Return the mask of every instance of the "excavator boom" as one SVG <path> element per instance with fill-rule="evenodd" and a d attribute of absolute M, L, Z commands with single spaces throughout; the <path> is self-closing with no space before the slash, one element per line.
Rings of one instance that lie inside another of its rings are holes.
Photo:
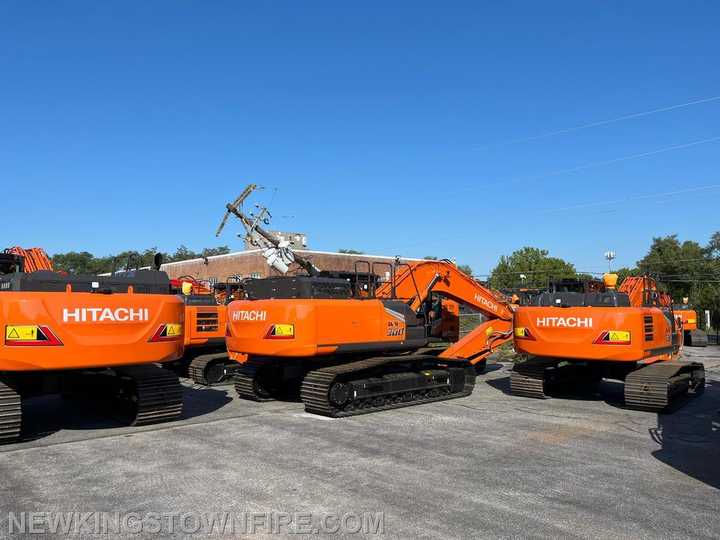
<path fill-rule="evenodd" d="M 443 358 L 461 358 L 469 360 L 474 364 L 483 361 L 493 350 L 512 339 L 512 328 L 513 312 L 508 304 L 497 295 L 460 270 L 451 261 L 442 260 L 416 263 L 402 266 L 402 270 L 391 281 L 380 286 L 375 294 L 379 297 L 388 297 L 394 294 L 397 298 L 402 299 L 416 312 L 433 292 L 455 302 L 467 305 L 481 313 L 487 320 L 482 323 L 458 341 L 454 343 L 439 355 Z"/>

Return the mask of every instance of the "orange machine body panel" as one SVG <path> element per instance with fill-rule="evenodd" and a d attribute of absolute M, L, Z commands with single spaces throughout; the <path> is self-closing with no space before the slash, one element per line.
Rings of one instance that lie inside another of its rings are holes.
<path fill-rule="evenodd" d="M 515 310 L 515 347 L 518 352 L 535 356 L 564 358 L 584 361 L 649 362 L 671 359 L 673 354 L 672 324 L 660 309 L 636 307 L 549 307 L 521 306 Z"/>
<path fill-rule="evenodd" d="M 459 338 L 459 332 L 460 304 L 455 301 L 447 299 L 442 299 L 440 313 L 440 322 L 439 337 L 447 341 L 457 341 Z"/>
<path fill-rule="evenodd" d="M 234 301 L 228 306 L 229 334 L 226 339 L 231 358 L 241 361 L 248 355 L 283 357 L 310 357 L 328 355 L 339 352 L 378 350 L 397 350 L 413 348 L 406 340 L 406 323 L 402 315 L 394 313 L 379 299 L 264 299 Z M 274 325 L 281 325 L 283 335 L 273 335 Z"/>
<path fill-rule="evenodd" d="M 218 343 L 224 340 L 227 332 L 227 306 L 223 305 L 185 305 L 185 312 L 184 341 L 185 348 L 202 347 L 209 344 Z"/>
<path fill-rule="evenodd" d="M 39 292 L 5 291 L 0 293 L 0 328 L 2 332 L 0 347 L 0 371 L 24 371 L 90 368 L 172 361 L 180 357 L 183 349 L 182 326 L 184 322 L 184 306 L 182 300 L 172 295 L 126 293 L 98 294 L 79 292 Z M 56 345 L 21 345 L 14 339 L 17 329 L 36 327 L 46 328 L 61 343 Z M 162 325 L 174 325 L 173 336 L 153 341 Z"/>
<path fill-rule="evenodd" d="M 675 309 L 674 312 L 676 318 L 682 322 L 682 327 L 684 331 L 693 331 L 698 329 L 697 320 L 697 314 L 695 310 L 683 308 L 681 309 Z"/>

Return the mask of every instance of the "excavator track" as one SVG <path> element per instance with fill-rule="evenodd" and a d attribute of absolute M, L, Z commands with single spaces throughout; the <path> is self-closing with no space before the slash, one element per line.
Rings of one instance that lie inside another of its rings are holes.
<path fill-rule="evenodd" d="M 698 329 L 690 331 L 688 338 L 686 341 L 686 345 L 692 347 L 706 347 L 708 344 L 708 337 L 706 332 Z"/>
<path fill-rule="evenodd" d="M 176 374 L 155 364 L 122 367 L 115 370 L 121 382 L 119 398 L 126 413 L 126 419 L 130 425 L 140 426 L 175 420 L 182 414 L 182 408 L 183 388 Z"/>
<path fill-rule="evenodd" d="M 468 362 L 456 360 L 443 361 L 434 356 L 422 355 L 393 357 L 379 357 L 318 369 L 308 373 L 301 384 L 301 396 L 306 412 L 329 417 L 346 417 L 432 402 L 468 396 L 472 393 L 475 383 L 475 369 Z"/>
<path fill-rule="evenodd" d="M 240 398 L 259 402 L 272 401 L 275 399 L 271 390 L 264 379 L 264 371 L 272 367 L 265 362 L 249 359 L 245 363 L 241 364 L 237 370 L 234 377 L 235 387 L 237 393 Z"/>
<path fill-rule="evenodd" d="M 648 365 L 630 373 L 625 380 L 625 405 L 630 408 L 658 412 L 667 408 L 678 398 L 687 394 L 699 394 L 704 390 L 705 382 L 704 364 L 693 362 L 683 362 L 667 361 Z"/>
<path fill-rule="evenodd" d="M 237 363 L 230 360 L 226 352 L 200 355 L 194 358 L 190 363 L 188 367 L 188 375 L 195 383 L 208 386 L 220 384 L 233 376 L 236 370 Z"/>
<path fill-rule="evenodd" d="M 511 395 L 540 399 L 544 399 L 547 397 L 545 393 L 546 369 L 557 365 L 558 361 L 552 360 L 543 361 L 530 360 L 514 365 L 510 379 Z"/>
<path fill-rule="evenodd" d="M 20 435 L 22 419 L 22 412 L 21 395 L 15 389 L 10 381 L 0 380 L 0 444 L 6 444 L 15 442 L 19 439 Z"/>
<path fill-rule="evenodd" d="M 585 391 L 595 385 L 602 379 L 601 375 L 590 366 L 583 362 L 571 362 L 555 358 L 546 359 L 531 359 L 515 365 L 511 374 L 510 383 L 512 395 L 541 399 L 545 399 L 549 390 L 560 393 L 574 393 L 581 390 Z"/>

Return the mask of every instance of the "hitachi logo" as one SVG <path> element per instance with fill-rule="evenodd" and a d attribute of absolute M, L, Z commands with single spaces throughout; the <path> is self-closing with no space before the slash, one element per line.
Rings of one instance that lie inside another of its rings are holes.
<path fill-rule="evenodd" d="M 581 317 L 543 317 L 541 318 L 537 318 L 536 323 L 536 327 L 557 327 L 580 328 L 593 328 L 593 321 L 591 317 L 579 318 Z"/>
<path fill-rule="evenodd" d="M 267 312 L 263 310 L 242 310 L 240 311 L 236 311 L 232 313 L 232 321 L 265 321 L 267 317 Z"/>
<path fill-rule="evenodd" d="M 475 300 L 479 303 L 483 305 L 493 312 L 497 312 L 498 308 L 497 304 L 494 303 L 485 298 L 479 294 L 475 293 Z"/>
<path fill-rule="evenodd" d="M 131 309 L 133 308 L 114 308 L 97 308 L 85 308 L 63 309 L 63 322 L 142 322 L 147 322 L 149 319 L 149 310 L 145 308 Z"/>

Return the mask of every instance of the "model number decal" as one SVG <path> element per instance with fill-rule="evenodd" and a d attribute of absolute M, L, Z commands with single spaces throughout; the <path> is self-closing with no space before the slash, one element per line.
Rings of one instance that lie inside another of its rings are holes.
<path fill-rule="evenodd" d="M 405 324 L 395 321 L 388 321 L 387 326 L 387 336 L 405 336 Z"/>

